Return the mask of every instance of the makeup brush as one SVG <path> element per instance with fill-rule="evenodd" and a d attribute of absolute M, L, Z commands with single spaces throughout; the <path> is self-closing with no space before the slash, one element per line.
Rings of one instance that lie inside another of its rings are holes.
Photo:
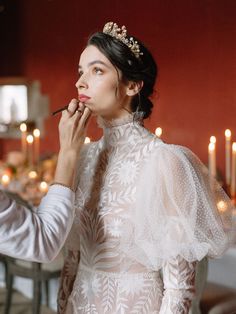
<path fill-rule="evenodd" d="M 63 107 L 53 112 L 52 111 L 52 116 L 53 116 L 67 109 L 68 109 L 68 105 L 67 105 Z"/>

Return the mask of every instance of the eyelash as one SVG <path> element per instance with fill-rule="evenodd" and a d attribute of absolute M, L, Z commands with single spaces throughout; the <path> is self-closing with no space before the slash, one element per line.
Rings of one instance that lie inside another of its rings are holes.
<path fill-rule="evenodd" d="M 103 74 L 103 70 L 102 69 L 98 67 L 94 67 L 93 70 L 93 72 L 96 72 L 94 73 L 100 75 Z M 83 71 L 79 71 L 78 74 L 79 78 L 85 73 Z"/>
<path fill-rule="evenodd" d="M 98 67 L 94 67 L 94 69 L 93 69 L 96 74 L 102 74 L 103 73 L 102 69 Z M 98 73 L 99 72 L 101 73 Z"/>

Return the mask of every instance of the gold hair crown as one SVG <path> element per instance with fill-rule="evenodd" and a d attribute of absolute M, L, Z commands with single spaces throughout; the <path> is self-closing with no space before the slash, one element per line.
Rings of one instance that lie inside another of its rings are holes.
<path fill-rule="evenodd" d="M 127 31 L 125 26 L 122 26 L 120 29 L 117 24 L 112 22 L 107 22 L 109 23 L 106 23 L 103 29 L 103 33 L 105 33 L 121 41 L 122 42 L 134 53 L 135 57 L 139 58 L 143 54 L 140 50 L 138 42 L 133 39 L 133 37 L 128 38 L 127 35 Z"/>

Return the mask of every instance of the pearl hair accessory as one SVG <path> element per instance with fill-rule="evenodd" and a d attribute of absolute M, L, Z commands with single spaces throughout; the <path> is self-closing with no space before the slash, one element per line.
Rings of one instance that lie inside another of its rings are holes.
<path fill-rule="evenodd" d="M 107 23 L 106 23 L 103 29 L 103 33 L 107 34 L 119 40 L 125 44 L 134 54 L 136 58 L 140 58 L 139 57 L 144 54 L 141 52 L 140 51 L 139 45 L 137 41 L 135 41 L 133 37 L 128 38 L 127 35 L 127 31 L 125 26 L 123 25 L 120 29 L 117 24 L 113 22 L 109 22 Z"/>

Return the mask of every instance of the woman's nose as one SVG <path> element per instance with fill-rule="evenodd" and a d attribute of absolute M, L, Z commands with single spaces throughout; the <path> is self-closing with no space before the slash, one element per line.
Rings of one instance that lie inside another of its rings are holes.
<path fill-rule="evenodd" d="M 77 89 L 82 89 L 87 88 L 88 85 L 86 80 L 83 74 L 77 81 L 75 85 Z"/>

